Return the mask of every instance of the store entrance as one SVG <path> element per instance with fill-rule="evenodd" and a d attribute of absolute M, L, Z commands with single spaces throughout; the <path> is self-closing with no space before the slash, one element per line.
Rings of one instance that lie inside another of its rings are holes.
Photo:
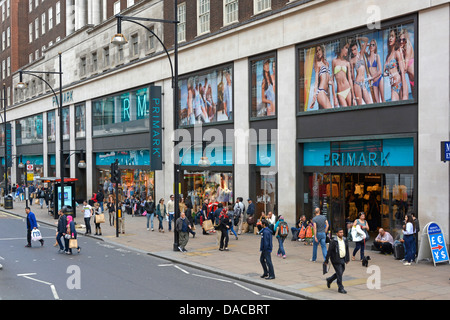
<path fill-rule="evenodd" d="M 383 228 L 395 237 L 401 230 L 405 215 L 414 211 L 413 199 L 414 187 L 414 175 L 410 174 L 356 173 L 323 173 L 319 172 L 306 174 L 305 191 L 308 195 L 308 199 L 304 207 L 306 216 L 310 218 L 315 207 L 320 207 L 322 214 L 327 215 L 333 234 L 339 226 L 345 229 L 357 218 L 360 212 L 364 212 L 366 219 L 369 223 L 371 240 L 377 235 L 379 228 Z"/>

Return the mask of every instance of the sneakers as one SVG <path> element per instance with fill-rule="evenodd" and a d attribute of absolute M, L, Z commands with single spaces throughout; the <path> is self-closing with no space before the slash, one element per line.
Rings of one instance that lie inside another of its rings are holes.
<path fill-rule="evenodd" d="M 412 265 L 411 264 L 411 262 L 404 262 L 403 265 L 408 266 Z"/>

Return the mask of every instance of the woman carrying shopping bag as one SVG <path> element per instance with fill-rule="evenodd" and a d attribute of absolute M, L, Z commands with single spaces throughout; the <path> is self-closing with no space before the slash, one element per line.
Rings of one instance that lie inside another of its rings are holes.
<path fill-rule="evenodd" d="M 77 249 L 78 253 L 80 253 L 81 249 L 78 245 L 77 238 L 77 234 L 74 223 L 72 215 L 68 215 L 67 218 L 67 231 L 65 239 L 66 254 L 71 255 L 72 253 L 72 248 Z"/>

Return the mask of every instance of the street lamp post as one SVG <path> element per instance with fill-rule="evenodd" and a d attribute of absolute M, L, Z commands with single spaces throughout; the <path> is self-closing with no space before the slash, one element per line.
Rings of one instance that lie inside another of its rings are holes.
<path fill-rule="evenodd" d="M 5 172 L 4 173 L 5 188 L 4 194 L 5 198 L 8 193 L 8 171 L 7 173 L 8 167 L 8 163 L 7 136 L 7 132 L 6 111 L 7 105 L 6 86 L 4 82 L 3 85 L 3 96 L 2 100 L 3 108 L 4 115 L 3 113 L 4 129 L 4 159 L 5 163 L 4 168 Z"/>
<path fill-rule="evenodd" d="M 17 85 L 17 89 L 25 89 L 26 85 L 22 80 L 23 74 L 28 74 L 38 78 L 45 83 L 51 90 L 56 99 L 58 106 L 59 120 L 60 154 L 60 167 L 61 189 L 61 209 L 64 205 L 64 172 L 65 166 L 63 144 L 63 130 L 62 107 L 63 100 L 62 87 L 62 74 L 63 76 L 62 67 L 62 60 L 61 53 L 58 53 L 59 61 L 59 71 L 54 72 L 38 71 L 31 71 L 19 70 L 20 79 Z M 36 74 L 55 74 L 59 75 L 59 98 L 50 84 L 46 80 Z"/>
<path fill-rule="evenodd" d="M 122 21 L 128 21 L 144 27 L 148 31 L 159 41 L 164 49 L 170 63 L 172 75 L 173 102 L 174 122 L 174 133 L 178 127 L 178 114 L 177 110 L 178 102 L 178 25 L 179 21 L 177 20 L 178 16 L 178 1 L 174 0 L 174 20 L 157 19 L 149 18 L 135 17 L 116 15 L 117 23 L 117 34 L 113 37 L 111 42 L 114 44 L 121 45 L 126 43 L 127 41 L 125 37 L 122 33 L 121 26 Z M 138 22 L 139 21 L 169 23 L 174 25 L 174 61 L 173 66 L 170 56 L 166 47 L 159 37 L 150 29 L 144 25 Z M 179 169 L 179 164 L 175 160 L 174 169 L 174 186 L 175 190 L 174 194 L 175 206 L 175 211 L 174 215 L 175 221 L 179 216 L 179 194 L 178 189 L 179 181 L 179 177 L 178 173 Z M 174 239 L 173 250 L 178 252 L 179 235 L 175 228 L 174 230 Z M 177 136 L 175 136 L 175 146 L 178 140 Z"/>

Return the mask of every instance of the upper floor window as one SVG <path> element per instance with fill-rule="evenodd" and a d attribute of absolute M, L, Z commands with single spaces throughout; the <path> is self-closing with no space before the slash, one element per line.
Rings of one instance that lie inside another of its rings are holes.
<path fill-rule="evenodd" d="M 254 0 L 254 14 L 257 14 L 263 11 L 268 10 L 271 8 L 271 0 Z"/>
<path fill-rule="evenodd" d="M 119 12 L 120 14 L 120 1 L 116 1 L 114 4 L 113 11 L 114 9 L 114 15 L 118 14 Z"/>
<path fill-rule="evenodd" d="M 210 31 L 210 0 L 198 0 L 197 4 L 198 20 L 198 34 L 202 34 Z"/>
<path fill-rule="evenodd" d="M 184 2 L 180 4 L 179 3 L 177 12 L 179 24 L 178 25 L 178 35 L 177 37 L 179 42 L 187 40 L 186 39 L 186 3 Z"/>
<path fill-rule="evenodd" d="M 238 21 L 238 9 L 239 7 L 238 0 L 224 0 L 224 25 L 230 24 Z"/>
<path fill-rule="evenodd" d="M 58 25 L 61 21 L 61 5 L 59 1 L 56 4 L 55 8 L 56 18 L 56 25 Z"/>

